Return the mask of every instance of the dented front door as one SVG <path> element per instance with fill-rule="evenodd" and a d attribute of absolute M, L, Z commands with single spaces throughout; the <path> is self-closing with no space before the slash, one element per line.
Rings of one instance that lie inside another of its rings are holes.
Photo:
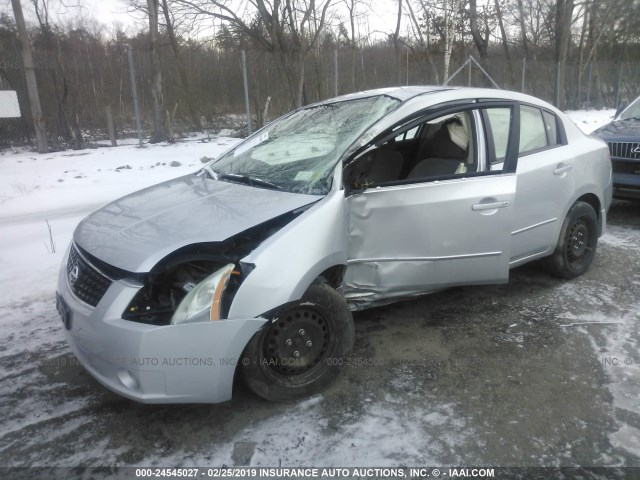
<path fill-rule="evenodd" d="M 348 197 L 349 225 L 348 265 L 344 281 L 345 294 L 354 308 L 365 307 L 394 298 L 428 292 L 455 285 L 501 283 L 508 281 L 510 250 L 510 241 L 516 180 L 515 174 L 499 174 L 372 188 Z"/>

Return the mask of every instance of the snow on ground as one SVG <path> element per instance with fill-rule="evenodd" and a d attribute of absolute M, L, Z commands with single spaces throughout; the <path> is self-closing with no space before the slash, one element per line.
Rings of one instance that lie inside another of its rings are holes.
<path fill-rule="evenodd" d="M 77 223 L 92 211 L 122 196 L 151 185 L 195 171 L 202 165 L 201 159 L 216 157 L 237 143 L 239 139 L 217 138 L 207 142 L 206 138 L 171 144 L 148 145 L 141 149 L 134 145 L 106 148 L 59 152 L 42 155 L 36 153 L 4 151 L 0 158 L 0 263 L 0 304 L 55 290 L 55 282 L 59 264 Z M 51 246 L 52 239 L 55 246 L 55 254 Z M 47 221 L 51 227 L 51 241 Z"/>
<path fill-rule="evenodd" d="M 389 467 L 401 465 L 438 464 L 437 456 L 445 450 L 456 450 L 463 447 L 464 441 L 472 432 L 462 420 L 452 421 L 456 416 L 454 406 L 429 403 L 429 395 L 421 391 L 421 406 L 411 405 L 404 402 L 384 402 L 368 400 L 362 411 L 339 425 L 329 425 L 324 398 L 320 395 L 292 406 L 285 412 L 273 415 L 256 424 L 252 424 L 240 432 L 232 436 L 226 444 L 216 449 L 205 449 L 198 453 L 178 451 L 173 456 L 148 457 L 148 466 L 181 465 L 233 465 L 234 451 L 239 444 L 253 444 L 257 446 L 251 460 L 251 467 L 273 467 L 275 458 L 284 465 L 316 465 L 319 461 L 326 466 L 357 467 Z M 284 428 L 288 424 L 293 424 L 294 428 Z"/>
<path fill-rule="evenodd" d="M 609 434 L 611 444 L 627 451 L 636 457 L 640 457 L 640 424 L 628 418 L 640 418 L 640 363 L 637 356 L 640 349 L 640 333 L 637 328 L 640 317 L 640 300 L 636 297 L 630 306 L 620 299 L 624 296 L 634 298 L 633 293 L 640 285 L 640 274 L 638 269 L 630 278 L 624 290 L 610 285 L 600 285 L 596 289 L 588 285 L 584 288 L 579 287 L 577 283 L 565 283 L 558 291 L 559 295 L 574 298 L 578 301 L 574 304 L 582 306 L 579 310 L 567 312 L 561 316 L 561 322 L 568 328 L 579 328 L 589 339 L 595 353 L 601 360 L 603 368 L 610 380 L 608 388 L 613 398 L 613 406 L 620 421 L 617 430 Z M 636 250 L 640 244 L 640 231 L 636 228 L 617 225 L 613 226 L 609 225 L 606 232 L 599 240 L 598 250 L 600 255 L 615 251 L 619 261 L 634 261 L 630 251 Z M 629 258 L 620 257 L 620 251 L 625 256 L 629 251 Z"/>
<path fill-rule="evenodd" d="M 594 350 L 600 355 L 606 355 L 620 364 L 604 365 L 612 380 L 609 387 L 614 399 L 614 408 L 640 416 L 640 405 L 637 400 L 640 396 L 640 365 L 634 360 L 640 347 L 640 336 L 635 328 L 640 310 L 640 304 L 631 311 L 616 312 L 609 315 L 583 313 L 579 321 L 597 324 L 610 324 L 605 335 L 591 333 L 585 325 L 584 332 L 590 335 Z M 616 113 L 612 108 L 603 110 L 575 111 L 565 112 L 583 132 L 588 134 L 610 122 Z M 628 248 L 636 248 L 640 241 L 640 233 L 635 229 L 618 227 L 610 228 L 600 240 L 601 247 Z M 640 456 L 640 427 L 622 423 L 619 429 L 609 436 L 612 444 L 625 449 L 634 455 Z M 603 300 L 582 294 L 587 303 L 596 301 L 602 304 Z M 636 286 L 640 284 L 640 274 L 629 279 L 629 283 Z M 607 292 L 603 292 L 604 302 L 615 305 L 615 301 L 607 296 Z"/>
<path fill-rule="evenodd" d="M 141 149 L 134 145 L 59 152 L 44 155 L 28 152 L 13 153 L 5 151 L 0 157 L 0 220 L 11 216 L 13 221 L 31 214 L 43 217 L 45 213 L 57 214 L 97 208 L 123 195 L 177 176 L 194 171 L 201 165 L 201 158 L 213 158 L 237 143 L 238 139 L 218 138 L 211 141 L 205 139 L 188 141 L 172 144 L 147 145 Z"/>
<path fill-rule="evenodd" d="M 79 221 L 92 211 L 122 196 L 148 186 L 197 170 L 202 164 L 201 159 L 216 157 L 237 143 L 239 139 L 223 138 L 208 139 L 204 138 L 175 144 L 147 145 L 141 149 L 134 145 L 52 153 L 44 155 L 22 151 L 5 151 L 0 153 L 0 317 L 3 329 L 3 340 L 0 345 L 3 361 L 0 367 L 0 377 L 11 382 L 11 390 L 0 390 L 0 403 L 4 406 L 0 440 L 10 433 L 64 417 L 83 422 L 83 411 L 91 400 L 87 398 L 70 404 L 63 400 L 45 401 L 50 395 L 46 380 L 36 359 L 58 357 L 69 353 L 59 322 L 51 323 L 51 312 L 58 271 L 65 250 Z M 20 405 L 14 405 L 10 392 L 27 390 Z M 56 429 L 56 435 L 63 435 L 64 431 Z M 56 389 L 58 384 L 52 383 L 49 389 Z M 41 440 L 28 438 L 27 443 Z M 47 221 L 52 229 L 50 237 Z M 50 407 L 42 411 L 43 405 Z"/>

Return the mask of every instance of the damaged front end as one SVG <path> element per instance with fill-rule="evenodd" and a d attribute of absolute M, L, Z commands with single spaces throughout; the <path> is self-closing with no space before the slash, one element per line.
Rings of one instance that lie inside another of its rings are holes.
<path fill-rule="evenodd" d="M 132 274 L 141 283 L 141 287 L 122 315 L 122 319 L 153 325 L 168 325 L 188 322 L 206 309 L 210 309 L 209 320 L 217 320 L 227 318 L 235 294 L 244 280 L 255 266 L 241 261 L 261 243 L 301 214 L 307 208 L 300 208 L 245 231 L 223 242 L 214 242 L 191 245 L 181 248 L 161 261 L 147 274 Z"/>
<path fill-rule="evenodd" d="M 128 398 L 147 403 L 220 402 L 231 398 L 234 375 L 243 350 L 250 339 L 268 320 L 259 316 L 236 317 L 226 320 L 235 296 L 241 285 L 254 269 L 254 265 L 242 260 L 262 243 L 304 212 L 308 207 L 303 207 L 262 223 L 220 242 L 199 243 L 185 246 L 168 255 L 146 273 L 130 272 L 103 262 L 74 242 L 69 248 L 59 275 L 57 301 L 64 323 L 68 343 L 81 364 L 104 386 Z"/>

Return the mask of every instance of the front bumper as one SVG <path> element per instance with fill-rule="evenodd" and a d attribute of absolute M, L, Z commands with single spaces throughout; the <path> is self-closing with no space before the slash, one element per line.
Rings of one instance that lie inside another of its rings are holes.
<path fill-rule="evenodd" d="M 231 399 L 235 371 L 243 350 L 250 339 L 268 320 L 260 318 L 207 321 L 179 325 L 155 326 L 124 320 L 120 316 L 140 287 L 122 280 L 114 281 L 95 308 L 84 303 L 73 294 L 69 286 L 66 273 L 67 251 L 60 270 L 58 281 L 58 300 L 66 314 L 64 320 L 66 338 L 74 354 L 87 371 L 107 388 L 127 398 L 146 403 L 217 403 Z"/>
<path fill-rule="evenodd" d="M 617 198 L 621 198 L 640 199 L 640 175 L 628 173 L 618 173 L 614 171 L 613 174 L 613 195 Z"/>
<path fill-rule="evenodd" d="M 640 199 L 640 159 L 627 158 L 614 156 L 612 154 L 613 192 L 614 197 L 619 198 Z"/>

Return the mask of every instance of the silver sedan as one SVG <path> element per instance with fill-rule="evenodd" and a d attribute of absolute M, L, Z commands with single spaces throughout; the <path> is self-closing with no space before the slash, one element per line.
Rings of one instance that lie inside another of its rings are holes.
<path fill-rule="evenodd" d="M 316 393 L 332 382 L 355 339 L 351 312 L 455 286 L 508 282 L 510 268 L 544 257 L 551 273 L 568 279 L 588 270 L 605 225 L 612 194 L 610 153 L 602 141 L 585 136 L 563 113 L 537 98 L 508 91 L 435 87 L 404 87 L 350 94 L 296 110 L 268 125 L 197 172 L 128 195 L 95 212 L 78 225 L 59 274 L 57 304 L 73 352 L 88 371 L 105 386 L 126 397 L 143 402 L 222 402 L 231 398 L 234 378 L 238 374 L 255 393 L 269 400 L 286 401 Z"/>

